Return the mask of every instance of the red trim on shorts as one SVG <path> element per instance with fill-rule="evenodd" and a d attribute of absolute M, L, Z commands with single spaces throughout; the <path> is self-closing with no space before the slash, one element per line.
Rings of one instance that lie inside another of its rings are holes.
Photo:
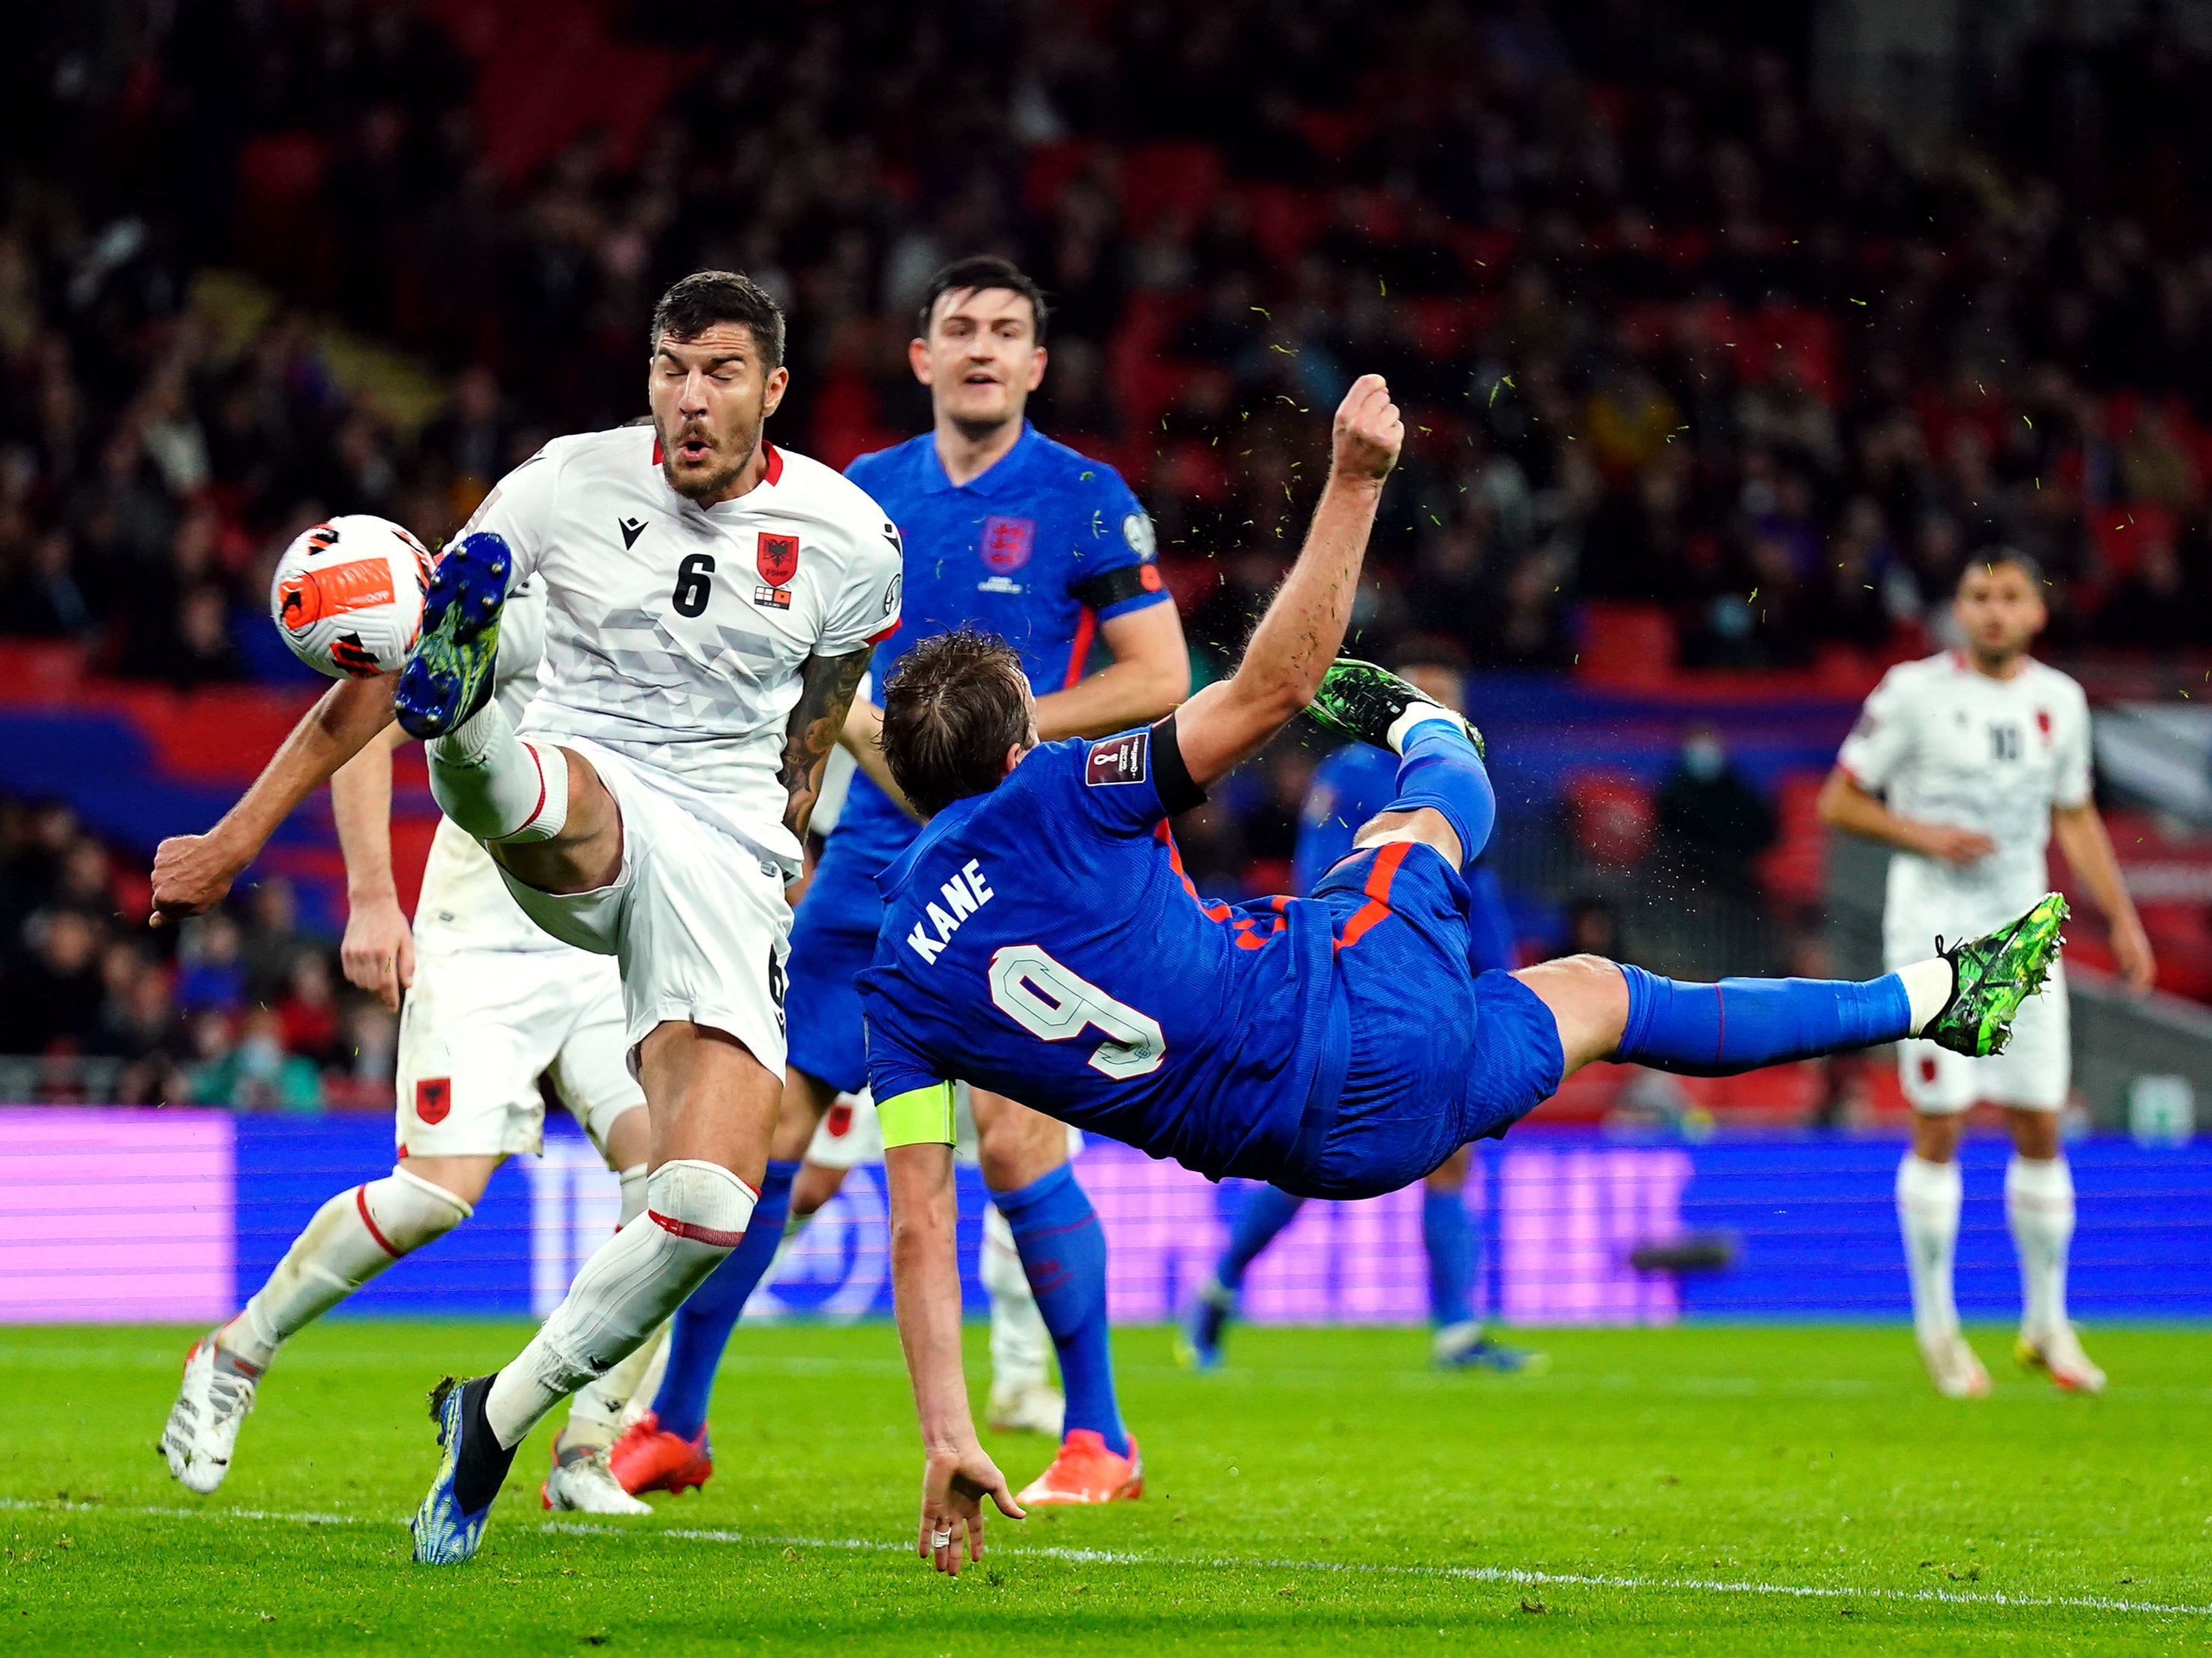
<path fill-rule="evenodd" d="M 649 1208 L 647 1212 L 653 1222 L 672 1235 L 726 1248 L 734 1248 L 744 1237 L 744 1230 L 731 1231 L 705 1227 L 672 1218 Z"/>
<path fill-rule="evenodd" d="M 1079 683 L 1092 647 L 1097 625 L 1097 617 L 1094 610 L 1086 606 L 1083 610 L 1071 645 L 1071 653 L 1062 689 L 1071 689 Z"/>
<path fill-rule="evenodd" d="M 366 1186 L 362 1185 L 356 1187 L 356 1205 L 362 1221 L 377 1244 L 396 1261 L 403 1257 L 403 1253 L 393 1247 L 375 1224 L 366 1201 Z"/>
<path fill-rule="evenodd" d="M 1362 890 L 1366 901 L 1346 924 L 1343 936 L 1337 942 L 1337 948 L 1348 948 L 1357 944 L 1365 933 L 1393 914 L 1389 902 L 1396 873 L 1413 842 L 1395 841 L 1384 846 L 1378 853 Z"/>

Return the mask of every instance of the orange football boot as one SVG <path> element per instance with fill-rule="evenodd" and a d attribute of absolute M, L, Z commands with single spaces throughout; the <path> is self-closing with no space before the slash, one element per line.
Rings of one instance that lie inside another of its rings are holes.
<path fill-rule="evenodd" d="M 689 1440 L 659 1428 L 657 1415 L 648 1412 L 623 1433 L 608 1454 L 610 1466 L 622 1489 L 634 1496 L 647 1491 L 664 1491 L 679 1496 L 686 1490 L 702 1487 L 714 1471 L 708 1430 L 702 1429 L 696 1440 Z"/>
<path fill-rule="evenodd" d="M 1132 1435 L 1127 1458 L 1111 1453 L 1097 1430 L 1078 1429 L 1067 1432 L 1051 1466 L 1017 1495 L 1019 1504 L 1091 1504 L 1139 1498 L 1143 1492 L 1143 1470 L 1139 1447 Z"/>

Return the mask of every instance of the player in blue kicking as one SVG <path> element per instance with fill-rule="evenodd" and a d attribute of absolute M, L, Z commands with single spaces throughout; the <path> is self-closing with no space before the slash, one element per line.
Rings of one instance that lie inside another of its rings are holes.
<path fill-rule="evenodd" d="M 847 474 L 880 503 L 905 544 L 902 623 L 872 659 L 877 683 L 916 642 L 960 626 L 982 627 L 1011 641 L 1037 695 L 1036 719 L 1045 737 L 1097 736 L 1163 715 L 1188 693 L 1189 664 L 1176 610 L 1158 575 L 1150 519 L 1115 471 L 1049 440 L 1024 420 L 1025 402 L 1044 375 L 1046 307 L 1036 283 L 1005 259 L 978 258 L 955 262 L 933 276 L 922 302 L 909 362 L 933 398 L 933 431 L 853 463 Z M 787 969 L 789 1048 L 784 1102 L 752 1230 L 673 1319 L 666 1370 L 652 1412 L 611 1453 L 613 1473 L 629 1491 L 696 1485 L 711 1468 L 704 1429 L 713 1378 L 732 1327 L 775 1253 L 792 1181 L 818 1121 L 839 1094 L 866 1084 L 866 1048 L 855 979 L 872 958 L 882 911 L 874 878 L 913 841 L 919 822 L 897 799 L 872 740 L 850 742 L 862 764 L 795 919 Z M 1010 1229 L 1059 1360 L 1066 1395 L 1062 1442 L 1053 1463 L 1023 1494 L 1030 1502 L 1091 1503 L 1139 1495 L 1142 1465 L 1118 1410 L 1108 1340 L 1104 1235 L 1070 1164 L 1066 1127 L 1018 1103 L 1002 1093 L 970 1090 L 985 1183 Z M 1111 665 L 1085 677 L 1094 638 L 1103 640 Z M 856 704 L 854 738 L 872 738 L 872 708 Z M 1021 1414 L 994 1397 L 994 1420 Z"/>
<path fill-rule="evenodd" d="M 1440 1368 L 1516 1372 L 1540 1365 L 1545 1356 L 1487 1339 L 1473 1308 L 1477 1242 L 1463 1197 L 1473 1149 L 1463 1145 L 1424 1181 L 1422 1230 L 1429 1271 L 1433 1362 Z M 1309 895 L 1329 870 L 1352 852 L 1355 830 L 1384 809 L 1396 793 L 1396 757 L 1388 750 L 1354 740 L 1340 746 L 1321 763 L 1310 790 L 1297 840 L 1291 884 L 1297 894 Z M 1188 1315 L 1177 1357 L 1197 1370 L 1212 1370 L 1219 1364 L 1224 1329 L 1237 1310 L 1244 1274 L 1302 1210 L 1305 1199 L 1273 1186 L 1247 1186 L 1212 1277 L 1200 1287 Z M 1496 876 L 1485 861 L 1467 870 L 1469 971 L 1511 970 L 1516 963 L 1512 926 Z M 1401 673 L 1422 694 L 1455 712 L 1464 708 L 1464 677 L 1459 668 L 1418 657 L 1401 665 Z"/>
<path fill-rule="evenodd" d="M 1209 1175 L 1258 1177 L 1304 1196 L 1358 1199 L 1419 1181 L 1471 1139 L 1500 1134 L 1581 1066 L 1603 1058 L 1712 1075 L 1919 1035 L 1974 1054 L 1994 1052 L 2056 958 L 2065 903 L 2052 893 L 2007 927 L 1869 982 L 1745 980 L 1686 984 L 1589 956 L 1474 976 L 1468 970 L 1468 867 L 1488 840 L 1495 803 L 1470 726 L 1380 668 L 1331 660 L 1344 636 L 1368 536 L 1403 429 L 1380 379 L 1358 380 L 1335 416 L 1333 465 L 1304 547 L 1231 677 L 1206 687 L 1162 722 L 1096 741 L 1038 742 L 1028 676 L 1012 647 L 969 631 L 927 640 L 906 655 L 885 689 L 881 746 L 897 785 L 929 821 L 878 881 L 885 913 L 873 965 L 861 976 L 871 1077 L 885 1143 L 896 1309 L 927 1454 L 917 1549 L 941 1571 L 981 1556 L 982 1495 L 1013 1516 L 1023 1511 L 974 1434 L 963 1372 L 951 1082 L 1018 1091 L 1036 1108 Z M 1208 906 L 1182 877 L 1167 820 L 1260 749 L 1309 702 L 1326 724 L 1399 755 L 1395 795 L 1310 896 Z"/>

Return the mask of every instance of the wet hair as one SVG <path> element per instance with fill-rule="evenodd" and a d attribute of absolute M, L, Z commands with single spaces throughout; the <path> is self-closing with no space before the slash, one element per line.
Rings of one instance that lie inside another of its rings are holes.
<path fill-rule="evenodd" d="M 964 628 L 923 640 L 904 653 L 884 687 L 880 745 L 899 788 L 924 816 L 933 816 L 957 799 L 988 793 L 1004 779 L 1007 750 L 1030 740 L 1029 682 L 1019 654 L 1000 637 Z"/>
<path fill-rule="evenodd" d="M 731 271 L 698 270 L 679 280 L 665 293 L 653 312 L 649 331 L 649 348 L 657 352 L 663 339 L 692 340 L 718 323 L 741 324 L 749 330 L 766 369 L 771 371 L 783 364 L 786 331 L 784 313 L 775 300 L 749 276 Z"/>
<path fill-rule="evenodd" d="M 2031 588 L 2039 593 L 2047 584 L 2041 566 L 2034 558 L 2015 549 L 2001 545 L 1978 550 L 1967 557 L 1960 569 L 1958 586 L 1962 590 L 1967 579 L 1978 569 L 1992 569 L 2008 565 L 2020 569 L 2026 577 Z"/>
<path fill-rule="evenodd" d="M 1017 293 L 1028 300 L 1032 308 L 1034 343 L 1042 345 L 1046 336 L 1048 307 L 1040 286 L 1012 262 L 996 256 L 973 256 L 950 263 L 933 274 L 923 295 L 917 315 L 917 337 L 927 339 L 930 334 L 935 303 L 947 293 L 998 289 Z"/>

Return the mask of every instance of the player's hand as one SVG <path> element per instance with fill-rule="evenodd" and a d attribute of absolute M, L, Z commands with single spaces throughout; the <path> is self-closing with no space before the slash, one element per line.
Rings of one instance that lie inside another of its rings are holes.
<path fill-rule="evenodd" d="M 982 1497 L 988 1493 L 1002 1513 L 1013 1520 L 1025 1517 L 996 1465 L 972 1440 L 962 1449 L 931 1452 L 926 1461 L 917 1553 L 939 1571 L 957 1577 L 963 1558 L 969 1562 L 979 1561 L 983 1554 Z"/>
<path fill-rule="evenodd" d="M 351 906 L 341 947 L 341 961 L 345 979 L 356 987 L 375 994 L 389 1010 L 398 1011 L 401 992 L 411 986 L 415 968 L 415 953 L 410 927 L 395 897 L 388 896 Z"/>
<path fill-rule="evenodd" d="M 1380 483 L 1395 465 L 1405 435 L 1400 410 L 1391 399 L 1384 380 L 1377 374 L 1361 375 L 1347 392 L 1334 418 L 1332 471 L 1337 477 Z"/>
<path fill-rule="evenodd" d="M 243 866 L 211 835 L 187 835 L 167 838 L 158 844 L 152 870 L 151 926 L 203 914 L 221 903 Z"/>
<path fill-rule="evenodd" d="M 1959 866 L 1969 865 L 1990 855 L 1997 850 L 1995 841 L 1979 832 L 1949 826 L 1923 825 L 1921 848 L 1926 854 Z"/>
<path fill-rule="evenodd" d="M 2154 987 L 2157 966 L 2149 941 L 2139 921 L 2130 916 L 2111 927 L 2110 942 L 2115 963 L 2129 991 L 2142 995 Z"/>

